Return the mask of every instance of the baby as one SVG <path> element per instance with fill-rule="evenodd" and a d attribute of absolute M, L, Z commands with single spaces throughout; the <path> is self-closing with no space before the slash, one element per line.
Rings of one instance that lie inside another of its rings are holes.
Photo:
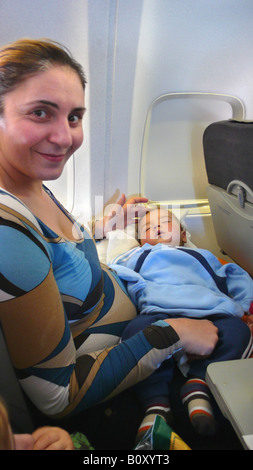
<path fill-rule="evenodd" d="M 211 397 L 205 380 L 206 368 L 212 362 L 249 357 L 252 351 L 252 336 L 249 328 L 240 318 L 248 311 L 253 298 L 253 280 L 242 268 L 233 263 L 222 265 L 214 255 L 206 250 L 186 247 L 187 240 L 186 232 L 174 214 L 164 209 L 155 209 L 150 211 L 140 220 L 138 229 L 139 245 L 117 257 L 110 265 L 123 281 L 132 300 L 137 306 L 139 315 L 127 325 L 122 338 L 124 340 L 155 321 L 183 316 L 194 318 L 203 318 L 213 321 L 219 331 L 219 342 L 209 358 L 199 358 L 188 362 L 187 380 L 181 391 L 182 402 L 187 406 L 191 422 L 200 434 L 211 435 L 215 432 L 216 426 L 211 405 Z M 139 439 L 153 423 L 156 415 L 161 415 L 169 424 L 171 417 L 169 398 L 169 386 L 172 379 L 175 362 L 174 358 L 168 358 L 152 376 L 136 386 L 136 390 L 145 410 L 144 418 L 139 430 Z"/>
<path fill-rule="evenodd" d="M 176 216 L 170 211 L 163 209 L 156 209 L 146 213 L 141 219 L 139 223 L 138 230 L 139 241 L 141 246 L 148 242 L 151 245 L 155 245 L 159 243 L 164 243 L 168 245 L 176 246 L 180 246 L 184 245 L 187 241 L 186 236 L 186 232 L 183 228 Z"/>

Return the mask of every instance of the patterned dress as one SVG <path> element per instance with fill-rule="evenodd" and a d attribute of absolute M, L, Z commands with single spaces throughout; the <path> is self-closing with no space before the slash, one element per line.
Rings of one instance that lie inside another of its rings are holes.
<path fill-rule="evenodd" d="M 130 320 L 136 316 L 136 310 L 117 276 L 105 266 L 100 266 L 94 240 L 88 231 L 77 224 L 49 192 L 54 201 L 74 224 L 79 234 L 77 241 L 69 241 L 59 236 L 34 216 L 22 202 L 10 193 L 0 189 L 0 251 L 1 275 L 0 294 L 0 320 L 13 366 L 23 390 L 39 410 L 45 414 L 57 418 L 81 411 L 108 399 L 152 374 L 163 360 L 181 352 L 180 340 L 174 330 L 164 322 L 157 322 L 125 341 L 119 341 L 123 331 Z"/>

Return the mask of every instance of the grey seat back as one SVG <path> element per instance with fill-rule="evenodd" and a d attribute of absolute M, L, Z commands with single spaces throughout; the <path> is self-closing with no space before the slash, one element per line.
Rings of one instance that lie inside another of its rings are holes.
<path fill-rule="evenodd" d="M 31 433 L 34 429 L 31 417 L 20 386 L 10 359 L 5 340 L 1 326 L 0 327 L 0 395 L 6 403 L 13 432 L 18 433 Z"/>
<path fill-rule="evenodd" d="M 253 276 L 253 122 L 229 120 L 214 123 L 207 127 L 204 133 L 203 142 L 206 169 L 209 185 L 207 189 L 207 195 L 209 200 L 217 242 L 221 250 Z"/>

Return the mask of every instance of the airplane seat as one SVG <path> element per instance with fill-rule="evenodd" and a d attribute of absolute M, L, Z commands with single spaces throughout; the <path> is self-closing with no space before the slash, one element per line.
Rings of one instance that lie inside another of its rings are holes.
<path fill-rule="evenodd" d="M 203 136 L 203 143 L 205 162 L 208 181 L 207 194 L 210 206 L 217 242 L 221 250 L 244 269 L 253 277 L 253 164 L 253 122 L 233 120 L 213 122 L 205 130 Z"/>
<path fill-rule="evenodd" d="M 18 433 L 31 433 L 35 429 L 22 391 L 17 378 L 13 367 L 11 363 L 5 340 L 1 326 L 0 327 L 0 396 L 6 405 L 8 411 L 9 417 L 13 432 Z"/>

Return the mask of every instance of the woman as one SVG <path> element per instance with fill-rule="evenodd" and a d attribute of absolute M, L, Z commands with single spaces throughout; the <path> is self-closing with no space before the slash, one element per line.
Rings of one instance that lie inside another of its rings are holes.
<path fill-rule="evenodd" d="M 0 319 L 12 361 L 23 389 L 37 408 L 45 414 L 56 418 L 76 413 L 113 396 L 151 374 L 164 359 L 183 347 L 190 353 L 205 355 L 211 352 L 217 341 L 217 333 L 212 324 L 183 319 L 155 324 L 120 345 L 118 341 L 126 324 L 137 313 L 117 277 L 106 268 L 101 269 L 92 237 L 83 227 L 79 226 L 54 197 L 43 185 L 42 181 L 59 178 L 67 160 L 83 141 L 82 120 L 85 110 L 84 101 L 85 77 L 82 69 L 67 51 L 51 41 L 31 40 L 24 39 L 0 49 L 0 207 L 1 213 L 0 246 L 1 274 Z M 125 212 L 128 206 L 123 195 L 119 202 Z M 131 199 L 131 203 L 143 201 Z M 101 221 L 105 226 L 108 219 Z"/>

